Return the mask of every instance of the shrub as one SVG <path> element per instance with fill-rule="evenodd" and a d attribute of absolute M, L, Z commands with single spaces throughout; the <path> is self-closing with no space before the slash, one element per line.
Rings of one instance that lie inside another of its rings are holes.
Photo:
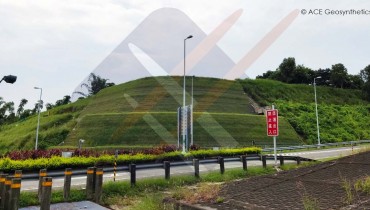
<path fill-rule="evenodd" d="M 17 169 L 28 170 L 36 170 L 44 168 L 53 169 L 60 169 L 68 167 L 73 167 L 71 168 L 94 166 L 113 165 L 115 157 L 114 155 L 108 153 L 96 155 L 97 154 L 90 151 L 84 150 L 86 153 L 77 150 L 81 156 L 74 156 L 70 158 L 65 158 L 60 156 L 62 150 L 55 149 L 51 150 L 33 150 L 18 152 L 10 152 L 7 157 L 0 159 L 0 170 L 8 171 Z M 205 158 L 221 156 L 236 156 L 244 154 L 252 154 L 260 153 L 262 149 L 255 147 L 250 148 L 230 149 L 225 149 L 216 151 L 212 150 L 205 150 L 191 151 L 185 155 L 178 151 L 174 151 L 160 154 L 146 154 L 142 153 L 128 154 L 122 154 L 118 155 L 117 160 L 118 164 L 140 163 L 161 162 L 165 160 L 170 161 L 176 161 L 195 158 Z"/>

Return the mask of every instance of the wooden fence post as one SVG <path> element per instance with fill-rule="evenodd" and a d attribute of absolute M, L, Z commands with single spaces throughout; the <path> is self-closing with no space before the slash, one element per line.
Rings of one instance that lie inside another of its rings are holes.
<path fill-rule="evenodd" d="M 17 178 L 21 178 L 22 176 L 22 170 L 15 170 L 14 177 Z"/>
<path fill-rule="evenodd" d="M 103 168 L 97 168 L 96 170 L 95 177 L 96 175 L 95 182 L 95 195 L 94 193 L 95 198 L 96 199 L 94 199 L 96 203 L 101 203 L 102 192 L 103 176 Z"/>
<path fill-rule="evenodd" d="M 96 168 L 94 167 L 88 167 L 87 171 L 86 188 L 86 197 L 88 200 L 92 200 L 94 198 L 95 184 L 94 180 L 95 172 Z"/>
<path fill-rule="evenodd" d="M 220 173 L 223 174 L 224 174 L 225 170 L 224 162 L 224 158 L 222 157 L 218 157 L 218 162 L 220 166 Z"/>
<path fill-rule="evenodd" d="M 262 157 L 262 162 L 263 168 L 266 168 L 267 166 L 266 160 L 266 156 L 264 154 Z"/>
<path fill-rule="evenodd" d="M 168 180 L 170 179 L 170 162 L 169 161 L 165 161 L 163 162 L 164 166 L 165 174 L 165 179 Z"/>
<path fill-rule="evenodd" d="M 9 210 L 18 210 L 20 197 L 21 179 L 22 178 L 13 178 L 12 181 L 10 188 L 10 196 L 9 203 L 10 201 Z"/>
<path fill-rule="evenodd" d="M 1 196 L 0 209 L 2 210 L 4 209 L 5 201 L 6 200 L 2 198 L 5 198 L 5 186 L 6 176 L 7 178 L 8 174 L 0 174 L 0 198 Z"/>
<path fill-rule="evenodd" d="M 243 168 L 243 170 L 247 170 L 247 166 L 246 155 L 241 155 L 241 157 L 240 157 L 242 162 Z"/>
<path fill-rule="evenodd" d="M 7 176 L 5 180 L 5 185 L 4 189 L 5 193 L 4 198 L 4 210 L 8 210 L 10 205 L 10 190 L 12 179 L 15 177 L 13 176 Z"/>
<path fill-rule="evenodd" d="M 50 177 L 43 177 L 42 182 L 42 191 L 41 195 L 40 210 L 50 210 L 51 196 L 52 182 L 52 178 Z"/>
<path fill-rule="evenodd" d="M 39 174 L 39 181 L 38 194 L 39 202 L 41 202 L 42 186 L 43 178 L 47 176 L 47 169 L 40 169 Z"/>
<path fill-rule="evenodd" d="M 130 182 L 132 187 L 135 186 L 136 182 L 136 166 L 135 164 L 131 164 L 129 165 L 130 175 Z"/>
<path fill-rule="evenodd" d="M 72 169 L 70 168 L 66 168 L 64 173 L 65 175 L 64 182 L 63 195 L 64 201 L 68 201 L 70 196 L 71 183 Z"/>
<path fill-rule="evenodd" d="M 199 178 L 200 177 L 199 168 L 199 159 L 193 159 L 194 170 L 194 174 L 196 178 Z"/>
<path fill-rule="evenodd" d="M 284 164 L 284 156 L 280 156 L 279 158 L 280 162 L 280 166 L 283 166 Z"/>

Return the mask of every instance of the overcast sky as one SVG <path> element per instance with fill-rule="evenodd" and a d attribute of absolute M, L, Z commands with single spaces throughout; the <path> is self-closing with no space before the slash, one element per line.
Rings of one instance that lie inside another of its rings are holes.
<path fill-rule="evenodd" d="M 297 64 L 302 64 L 313 69 L 328 68 L 337 63 L 343 63 L 351 74 L 356 74 L 370 63 L 370 2 L 365 0 L 340 1 L 336 0 L 319 1 L 309 0 L 304 1 L 282 0 L 257 0 L 253 1 L 241 0 L 188 0 L 184 1 L 158 0 L 124 0 L 120 1 L 86 0 L 0 0 L 0 77 L 10 74 L 18 76 L 17 82 L 12 85 L 1 82 L 0 87 L 0 96 L 7 101 L 14 101 L 17 107 L 21 98 L 26 98 L 32 106 L 39 97 L 39 91 L 32 88 L 36 86 L 43 88 L 43 101 L 52 103 L 66 95 L 70 95 L 76 87 L 105 58 L 152 12 L 163 7 L 172 7 L 181 10 L 207 34 L 214 30 L 223 20 L 238 9 L 243 9 L 243 14 L 217 45 L 236 63 L 252 48 L 283 18 L 296 9 L 309 11 L 311 9 L 322 9 L 322 15 L 300 14 L 280 37 L 245 71 L 251 79 L 267 70 L 275 70 L 285 57 L 295 57 Z M 329 15 L 324 13 L 330 10 L 351 10 L 367 10 L 368 15 Z"/>

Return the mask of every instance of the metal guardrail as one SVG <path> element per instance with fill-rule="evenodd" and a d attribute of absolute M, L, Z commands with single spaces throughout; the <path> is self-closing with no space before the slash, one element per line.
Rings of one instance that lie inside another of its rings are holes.
<path fill-rule="evenodd" d="M 136 164 L 136 170 L 140 170 L 156 168 L 163 168 L 163 163 L 155 163 L 151 164 Z M 47 173 L 49 177 L 64 177 L 64 170 L 58 170 L 56 171 L 48 171 Z M 192 166 L 194 162 L 190 161 L 179 161 L 171 162 L 171 167 L 176 166 L 183 166 L 187 165 Z M 39 179 L 39 174 L 37 173 L 23 173 L 22 179 Z M 199 160 L 199 164 L 205 164 L 218 163 L 218 158 L 213 158 L 211 159 L 207 159 Z M 72 175 L 86 175 L 86 169 L 73 169 Z M 227 158 L 224 158 L 224 162 L 237 162 L 241 161 L 240 157 L 231 157 Z M 246 159 L 248 161 L 252 161 L 261 160 L 261 155 L 254 155 L 252 156 L 247 156 Z M 129 165 L 121 166 L 116 167 L 117 171 L 123 172 L 124 171 L 129 172 Z M 294 156 L 278 156 L 278 158 L 282 157 L 286 160 L 290 160 L 295 161 L 298 157 Z M 111 167 L 104 167 L 103 170 L 105 172 L 113 172 L 115 168 Z M 302 161 L 314 161 L 314 160 L 306 158 L 299 157 Z M 266 160 L 274 160 L 274 156 L 266 156 Z"/>
<path fill-rule="evenodd" d="M 276 149 L 277 151 L 292 150 L 306 149 L 322 147 L 335 146 L 345 146 L 361 144 L 366 143 L 370 143 L 370 140 L 359 140 L 357 141 L 342 142 L 332 143 L 328 143 L 317 145 L 319 144 L 313 145 L 305 145 L 293 146 L 277 147 Z M 274 148 L 266 148 L 262 149 L 262 152 L 269 152 L 274 151 Z"/>

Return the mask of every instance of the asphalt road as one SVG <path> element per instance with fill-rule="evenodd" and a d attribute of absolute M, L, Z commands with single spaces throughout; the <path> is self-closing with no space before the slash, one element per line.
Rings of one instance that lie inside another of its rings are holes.
<path fill-rule="evenodd" d="M 318 160 L 327 158 L 351 155 L 354 151 L 359 150 L 359 147 L 355 147 L 352 152 L 352 148 L 339 148 L 308 151 L 285 153 L 282 155 L 291 156 L 299 156 L 312 159 Z M 151 177 L 164 177 L 164 169 L 158 168 L 151 169 L 145 169 L 137 170 L 136 174 L 138 179 L 146 178 Z M 171 166 L 171 176 L 175 175 L 184 174 L 190 174 L 194 173 L 193 167 L 189 165 L 184 166 Z M 21 191 L 36 191 L 38 187 L 38 180 L 34 179 L 23 179 L 22 182 Z M 86 175 L 74 175 L 72 178 L 72 186 L 78 188 L 84 188 L 86 181 Z M 215 163 L 209 163 L 205 164 L 200 164 L 200 174 L 205 173 L 211 171 L 219 170 L 219 164 Z M 54 177 L 53 180 L 53 189 L 62 188 L 64 184 L 64 177 Z M 116 180 L 130 180 L 130 174 L 126 171 L 119 171 L 116 175 Z M 235 168 L 242 167 L 242 163 L 238 161 L 234 161 L 232 162 L 225 162 L 225 169 Z M 113 181 L 113 172 L 106 172 L 103 179 L 105 182 L 109 181 Z M 248 161 L 248 166 L 262 166 L 261 161 L 256 160 Z M 274 161 L 268 159 L 267 164 L 272 165 L 274 164 Z M 288 163 L 293 161 L 284 161 Z"/>

